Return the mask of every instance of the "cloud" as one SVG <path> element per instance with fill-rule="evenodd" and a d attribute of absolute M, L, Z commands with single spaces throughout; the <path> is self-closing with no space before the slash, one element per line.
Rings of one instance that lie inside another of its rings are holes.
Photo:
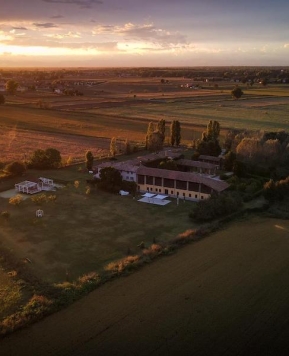
<path fill-rule="evenodd" d="M 52 19 L 60 19 L 65 17 L 61 15 L 55 15 L 50 17 Z"/>
<path fill-rule="evenodd" d="M 0 43 L 2 44 L 9 43 L 15 38 L 10 35 L 5 34 L 5 32 L 0 30 Z"/>
<path fill-rule="evenodd" d="M 24 31 L 29 30 L 25 27 L 20 27 L 22 26 L 18 27 L 12 27 L 14 31 L 15 30 L 26 30 Z"/>
<path fill-rule="evenodd" d="M 90 8 L 94 5 L 96 4 L 97 5 L 103 4 L 103 1 L 99 0 L 43 0 L 44 2 L 56 4 L 55 3 L 61 4 L 76 5 L 77 5 L 81 7 L 82 8 Z"/>
<path fill-rule="evenodd" d="M 68 33 L 60 34 L 48 34 L 43 36 L 56 39 L 71 38 L 81 38 L 81 34 L 78 32 L 73 32 L 69 31 Z"/>
<path fill-rule="evenodd" d="M 64 38 L 81 38 L 81 34 L 78 32 L 72 32 L 68 31 L 70 32 L 62 34 L 57 33 L 52 35 L 44 35 L 47 37 L 54 38 L 58 40 L 60 40 Z"/>
<path fill-rule="evenodd" d="M 288 44 L 284 44 L 283 48 L 284 47 L 285 48 L 289 48 L 289 42 Z"/>
<path fill-rule="evenodd" d="M 67 49 L 72 50 L 81 50 L 85 51 L 94 50 L 107 52 L 111 51 L 115 51 L 119 50 L 117 41 L 108 41 L 104 42 L 98 41 L 86 41 L 76 40 L 81 37 L 76 33 L 69 33 L 62 35 L 47 35 L 43 37 L 36 38 L 28 36 L 24 37 L 24 36 L 15 37 L 7 36 L 2 35 L 0 30 L 0 39 L 3 45 L 8 45 L 17 46 L 25 48 L 30 47 L 45 47 L 49 49 L 54 49 L 58 48 L 63 50 Z"/>
<path fill-rule="evenodd" d="M 50 46 L 53 47 L 58 48 L 58 47 L 71 49 L 75 49 L 92 50 L 92 49 L 102 51 L 114 51 L 118 49 L 117 45 L 119 44 L 116 42 L 81 42 L 83 43 L 77 42 L 70 43 L 68 42 L 64 42 L 58 43 L 60 42 L 56 43 L 50 43 Z"/>
<path fill-rule="evenodd" d="M 34 26 L 41 28 L 54 28 L 58 27 L 58 26 L 52 23 L 33 23 Z"/>
<path fill-rule="evenodd" d="M 177 31 L 172 32 L 156 27 L 152 24 L 137 25 L 132 23 L 127 23 L 123 26 L 101 25 L 94 28 L 92 32 L 93 35 L 110 34 L 124 36 L 126 41 L 149 42 L 155 45 L 161 46 L 166 48 L 173 47 L 177 45 L 188 45 L 187 37 Z"/>

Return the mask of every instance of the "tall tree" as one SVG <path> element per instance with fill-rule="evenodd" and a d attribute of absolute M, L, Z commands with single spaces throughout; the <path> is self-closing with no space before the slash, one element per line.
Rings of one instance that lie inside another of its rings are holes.
<path fill-rule="evenodd" d="M 149 142 L 151 134 L 155 131 L 154 123 L 152 122 L 151 121 L 148 125 L 148 127 L 145 139 L 146 144 L 146 148 L 148 151 L 149 147 Z"/>
<path fill-rule="evenodd" d="M 162 136 L 162 141 L 164 144 L 165 136 L 165 132 L 166 126 L 165 128 L 166 123 L 164 119 L 162 119 L 158 121 L 157 125 L 157 129 L 160 133 Z"/>
<path fill-rule="evenodd" d="M 91 151 L 87 151 L 85 156 L 86 162 L 86 168 L 89 170 L 91 170 L 93 166 L 93 162 L 94 158 L 92 153 Z"/>
<path fill-rule="evenodd" d="M 157 130 L 156 130 L 149 136 L 148 145 L 148 150 L 155 152 L 162 150 L 163 146 L 163 137 L 161 133 Z"/>
<path fill-rule="evenodd" d="M 179 121 L 177 120 L 176 122 L 175 137 L 176 146 L 179 146 L 181 141 L 181 126 Z"/>
<path fill-rule="evenodd" d="M 132 151 L 130 141 L 127 139 L 126 138 L 125 145 L 125 154 L 127 155 L 131 154 Z"/>
<path fill-rule="evenodd" d="M 197 151 L 202 155 L 207 155 L 218 156 L 221 152 L 221 148 L 219 143 L 220 125 L 218 121 L 214 121 L 210 120 L 207 126 L 206 132 L 205 130 L 202 135 L 202 140 L 198 142 L 197 147 Z"/>
<path fill-rule="evenodd" d="M 178 147 L 181 141 L 181 126 L 179 121 L 178 120 L 174 120 L 171 124 L 170 129 L 170 142 L 173 147 L 176 144 Z"/>
<path fill-rule="evenodd" d="M 213 141 L 218 140 L 220 132 L 220 126 L 219 122 L 214 120 L 215 121 L 210 120 L 207 126 L 207 130 L 203 133 L 203 138 L 201 138 L 205 141 Z"/>
<path fill-rule="evenodd" d="M 6 91 L 10 94 L 15 94 L 19 85 L 17 82 L 11 79 L 6 82 Z"/>
<path fill-rule="evenodd" d="M 176 141 L 176 122 L 175 120 L 171 123 L 170 128 L 170 140 L 171 146 L 174 146 Z"/>
<path fill-rule="evenodd" d="M 0 105 L 1 105 L 5 104 L 5 98 L 3 94 L 0 94 Z"/>
<path fill-rule="evenodd" d="M 111 140 L 110 145 L 110 152 L 111 156 L 115 157 L 114 156 L 116 155 L 117 151 L 116 139 L 114 136 Z"/>

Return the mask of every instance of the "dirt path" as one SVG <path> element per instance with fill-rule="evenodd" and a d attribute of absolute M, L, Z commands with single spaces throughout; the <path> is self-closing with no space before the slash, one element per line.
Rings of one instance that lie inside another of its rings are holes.
<path fill-rule="evenodd" d="M 228 355 L 287 355 L 289 350 L 289 314 L 288 310 L 289 288 L 289 221 L 256 219 L 249 222 L 239 222 L 197 243 L 180 250 L 174 255 L 159 260 L 128 277 L 121 278 L 108 283 L 70 307 L 28 328 L 8 337 L 0 342 L 0 356 L 91 355 L 191 355 Z"/>

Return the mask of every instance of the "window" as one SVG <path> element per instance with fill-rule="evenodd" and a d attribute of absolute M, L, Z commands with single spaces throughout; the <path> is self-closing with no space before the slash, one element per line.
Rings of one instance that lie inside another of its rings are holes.
<path fill-rule="evenodd" d="M 201 199 L 204 199 L 204 196 L 201 196 Z"/>
<path fill-rule="evenodd" d="M 155 184 L 153 182 L 153 177 L 151 176 L 146 176 L 146 183 L 150 185 L 151 185 Z"/>
<path fill-rule="evenodd" d="M 161 189 L 159 189 L 159 192 L 161 192 Z"/>
<path fill-rule="evenodd" d="M 176 188 L 178 189 L 187 190 L 187 182 L 185 181 L 176 180 Z"/>
<path fill-rule="evenodd" d="M 166 187 L 170 188 L 174 188 L 174 181 L 175 180 L 171 179 L 164 178 L 164 182 L 163 186 Z"/>
<path fill-rule="evenodd" d="M 190 199 L 191 198 L 191 194 L 189 194 Z"/>
<path fill-rule="evenodd" d="M 144 176 L 142 175 L 138 175 L 138 183 L 140 184 L 144 184 Z"/>
<path fill-rule="evenodd" d="M 198 192 L 199 190 L 199 183 L 197 183 L 189 182 L 189 185 L 188 190 Z"/>
<path fill-rule="evenodd" d="M 186 196 L 184 192 L 183 194 L 184 198 Z"/>
<path fill-rule="evenodd" d="M 153 189 L 154 188 L 150 188 L 151 192 Z"/>
<path fill-rule="evenodd" d="M 173 191 L 171 191 L 171 194 L 173 194 Z"/>
<path fill-rule="evenodd" d="M 195 198 L 197 198 L 197 195 L 195 195 Z"/>
<path fill-rule="evenodd" d="M 162 178 L 158 177 L 155 177 L 155 185 L 158 186 L 162 186 Z"/>
<path fill-rule="evenodd" d="M 155 188 L 156 192 L 158 191 L 157 187 L 156 190 Z"/>

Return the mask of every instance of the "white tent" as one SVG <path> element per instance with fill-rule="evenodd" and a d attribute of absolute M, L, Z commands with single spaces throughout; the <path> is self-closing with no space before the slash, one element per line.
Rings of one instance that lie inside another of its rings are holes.
<path fill-rule="evenodd" d="M 168 198 L 168 196 L 167 195 L 163 195 L 159 194 L 155 196 L 154 195 L 154 199 L 161 199 L 162 200 Z"/>
<path fill-rule="evenodd" d="M 162 199 L 157 199 L 153 197 L 153 198 L 144 197 L 137 201 L 141 202 L 157 205 L 163 205 L 161 206 L 169 204 L 171 202 L 170 200 Z"/>
<path fill-rule="evenodd" d="M 143 197 L 150 198 L 154 197 L 156 194 L 148 193 L 146 193 L 142 195 Z"/>

